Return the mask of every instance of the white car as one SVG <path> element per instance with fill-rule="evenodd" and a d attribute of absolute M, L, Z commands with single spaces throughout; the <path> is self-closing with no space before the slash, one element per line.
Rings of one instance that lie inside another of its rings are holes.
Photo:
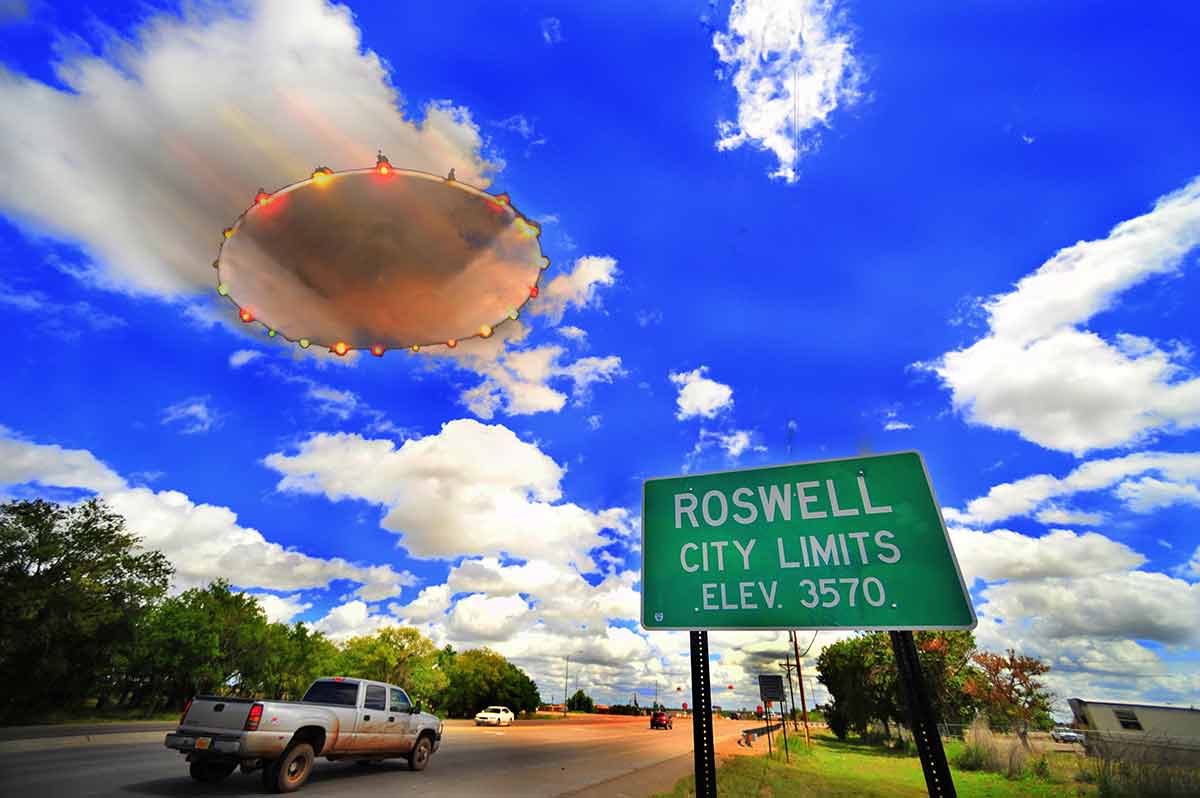
<path fill-rule="evenodd" d="M 490 706 L 476 714 L 475 719 L 476 725 L 511 725 L 515 718 L 514 713 L 505 707 L 499 706 Z"/>

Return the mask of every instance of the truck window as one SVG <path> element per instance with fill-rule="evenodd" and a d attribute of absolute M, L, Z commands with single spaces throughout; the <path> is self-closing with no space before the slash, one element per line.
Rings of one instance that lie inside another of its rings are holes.
<path fill-rule="evenodd" d="M 366 697 L 364 703 L 364 709 L 387 711 L 387 690 L 383 686 L 375 685 L 368 685 L 366 691 Z"/>
<path fill-rule="evenodd" d="M 390 688 L 390 711 L 397 712 L 407 712 L 411 707 L 411 702 L 403 690 L 396 688 Z"/>
<path fill-rule="evenodd" d="M 315 681 L 301 700 L 304 702 L 322 704 L 353 707 L 357 705 L 358 682 L 338 682 L 330 680 Z"/>

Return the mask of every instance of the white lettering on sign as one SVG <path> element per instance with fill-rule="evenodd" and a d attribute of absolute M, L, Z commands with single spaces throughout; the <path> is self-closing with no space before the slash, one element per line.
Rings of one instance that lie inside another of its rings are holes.
<path fill-rule="evenodd" d="M 685 572 L 692 573 L 700 569 L 699 565 L 689 565 L 687 558 L 688 549 L 694 550 L 692 551 L 699 549 L 699 546 L 695 543 L 690 542 L 683 545 L 681 549 L 680 556 L 681 566 Z"/>
<path fill-rule="evenodd" d="M 734 583 L 705 583 L 701 585 L 703 610 L 710 611 L 754 610 L 763 608 L 776 609 L 775 598 L 777 594 L 778 582 L 774 581 L 767 583 L 760 581 L 742 581 Z M 763 603 L 758 604 L 760 596 Z"/>
<path fill-rule="evenodd" d="M 700 499 L 691 490 L 674 494 L 674 520 L 676 529 L 683 529 L 685 520 L 692 529 L 721 527 L 731 518 L 740 525 L 749 525 L 761 520 L 766 523 L 791 522 L 793 518 L 793 496 L 799 508 L 799 517 L 803 521 L 893 513 L 892 505 L 878 504 L 871 494 L 866 476 L 861 474 L 856 477 L 860 507 L 847 504 L 847 494 L 838 494 L 838 487 L 832 478 L 802 482 L 738 487 L 728 492 L 717 489 L 706 491 Z M 734 508 L 731 516 L 730 503 Z"/>

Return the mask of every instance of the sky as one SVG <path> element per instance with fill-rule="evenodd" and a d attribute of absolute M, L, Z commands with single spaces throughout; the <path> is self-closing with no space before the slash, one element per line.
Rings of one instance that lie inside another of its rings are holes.
<path fill-rule="evenodd" d="M 0 321 L 8 339 L 0 381 L 0 497 L 76 501 L 99 495 L 176 566 L 175 591 L 223 578 L 258 598 L 272 620 L 303 621 L 339 640 L 392 624 L 415 625 L 440 645 L 494 647 L 531 673 L 546 700 L 561 700 L 566 656 L 571 684 L 606 702 L 690 692 L 687 634 L 640 628 L 640 491 L 644 478 L 913 449 L 923 454 L 978 616 L 977 643 L 1045 658 L 1059 716 L 1070 698 L 1194 705 L 1200 687 L 1200 394 L 1192 297 L 1200 296 L 1200 98 L 1192 54 L 1199 11 L 1182 4 L 1113 2 L 1101 6 L 783 1 L 632 3 L 386 3 L 273 0 L 113 3 L 0 0 Z M 375 358 L 299 349 L 244 326 L 213 289 L 220 234 L 262 188 L 284 187 L 324 164 L 336 170 L 370 167 L 379 148 L 399 167 L 444 174 L 511 200 L 542 227 L 543 295 L 490 339 Z M 782 659 L 787 636 L 777 632 L 711 633 L 716 704 L 754 706 L 757 674 Z M 819 632 L 803 662 L 810 677 L 818 651 L 845 633 Z"/>

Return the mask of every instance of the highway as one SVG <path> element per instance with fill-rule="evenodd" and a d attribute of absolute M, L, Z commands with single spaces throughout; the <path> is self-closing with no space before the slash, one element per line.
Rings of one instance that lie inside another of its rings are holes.
<path fill-rule="evenodd" d="M 391 760 L 368 766 L 319 760 L 301 795 L 366 797 L 373 796 L 488 796 L 575 796 L 593 798 L 643 795 L 652 790 L 667 789 L 691 768 L 692 730 L 690 722 L 676 718 L 675 729 L 650 731 L 647 718 L 600 718 L 581 720 L 528 722 L 502 728 L 480 728 L 464 722 L 448 722 L 441 748 L 423 773 L 410 772 L 404 760 Z M 163 747 L 159 731 L 117 736 L 129 741 L 110 745 L 101 734 L 86 744 L 57 744 L 51 739 L 30 740 L 29 750 L 12 750 L 16 742 L 0 747 L 0 795 L 42 798 L 101 796 L 240 796 L 264 794 L 258 774 L 243 775 L 237 772 L 218 785 L 197 784 L 190 778 L 182 756 Z M 719 748 L 727 751 L 750 723 L 720 720 L 714 726 Z"/>

